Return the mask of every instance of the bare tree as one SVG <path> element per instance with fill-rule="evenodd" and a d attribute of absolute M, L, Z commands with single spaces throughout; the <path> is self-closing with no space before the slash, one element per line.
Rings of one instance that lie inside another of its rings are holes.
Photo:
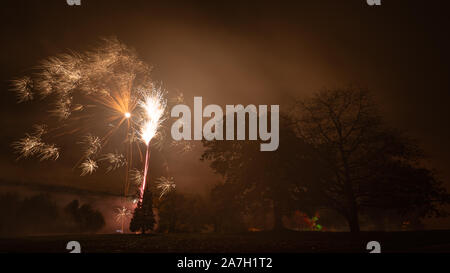
<path fill-rule="evenodd" d="M 433 201 L 446 201 L 445 192 L 439 182 L 435 180 L 431 172 L 422 171 L 420 179 L 409 180 L 405 182 L 406 177 L 418 177 L 410 174 L 422 170 L 417 163 L 422 156 L 420 150 L 409 140 L 404 137 L 397 131 L 390 129 L 384 125 L 378 113 L 373 100 L 366 90 L 351 87 L 344 89 L 325 90 L 316 94 L 311 98 L 303 100 L 297 102 L 291 114 L 296 121 L 296 128 L 299 135 L 307 143 L 313 147 L 314 155 L 322 165 L 323 171 L 320 179 L 312 181 L 303 181 L 310 196 L 321 197 L 325 205 L 334 209 L 344 216 L 347 220 L 351 231 L 356 232 L 360 231 L 358 215 L 361 206 L 376 206 L 381 207 L 389 203 L 389 208 L 406 207 L 399 203 L 402 190 L 410 195 L 415 191 L 417 199 L 422 201 L 415 204 L 408 204 L 409 209 L 414 205 L 423 207 L 428 206 L 427 213 L 435 208 Z"/>

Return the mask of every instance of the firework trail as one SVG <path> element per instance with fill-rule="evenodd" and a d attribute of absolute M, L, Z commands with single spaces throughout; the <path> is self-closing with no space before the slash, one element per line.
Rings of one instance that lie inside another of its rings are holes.
<path fill-rule="evenodd" d="M 140 134 L 142 141 L 147 145 L 146 152 L 143 179 L 141 190 L 141 194 L 140 198 L 142 199 L 143 197 L 146 185 L 148 169 L 148 164 L 150 152 L 149 146 L 152 139 L 155 137 L 162 122 L 166 106 L 166 102 L 161 91 L 155 89 L 152 94 L 144 98 L 139 104 L 144 111 L 143 122 L 140 130 Z"/>

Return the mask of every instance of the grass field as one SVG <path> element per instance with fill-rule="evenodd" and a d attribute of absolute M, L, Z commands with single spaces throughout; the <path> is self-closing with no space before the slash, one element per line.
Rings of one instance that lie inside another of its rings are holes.
<path fill-rule="evenodd" d="M 142 235 L 126 234 L 78 235 L 32 236 L 0 239 L 0 252 L 69 252 L 66 248 L 67 241 L 79 241 L 84 253 L 104 252 L 108 253 L 125 252 L 176 253 L 236 253 L 313 252 L 351 252 L 362 253 L 367 252 L 366 247 L 367 242 L 375 240 L 381 243 L 382 252 L 450 252 L 450 231 L 416 231 L 414 232 L 362 232 L 357 235 L 341 232 L 283 232 L 279 233 L 271 232 L 259 232 L 232 234 L 205 233 L 201 234 L 156 234 Z"/>

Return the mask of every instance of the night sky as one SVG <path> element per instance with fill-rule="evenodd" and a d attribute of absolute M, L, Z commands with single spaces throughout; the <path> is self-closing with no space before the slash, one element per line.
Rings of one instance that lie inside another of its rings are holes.
<path fill-rule="evenodd" d="M 154 67 L 153 78 L 162 82 L 169 92 L 183 92 L 188 105 L 193 103 L 193 96 L 203 96 L 204 104 L 281 104 L 281 111 L 295 98 L 301 98 L 327 87 L 336 87 L 354 84 L 369 88 L 375 95 L 387 120 L 392 126 L 406 131 L 417 140 L 428 156 L 431 167 L 436 169 L 450 189 L 450 141 L 450 110 L 448 106 L 450 97 L 449 18 L 445 1 L 382 1 L 382 7 L 369 7 L 364 0 L 338 1 L 247 1 L 186 1 L 162 3 L 143 1 L 81 0 L 81 6 L 68 6 L 65 0 L 43 1 L 25 1 L 2 1 L 1 16 L 1 99 L 0 184 L 10 186 L 15 184 L 64 186 L 61 191 L 77 189 L 121 195 L 122 184 L 114 174 L 99 174 L 82 178 L 66 160 L 40 163 L 34 160 L 24 160 L 17 162 L 11 146 L 12 142 L 22 137 L 39 118 L 48 114 L 41 103 L 16 103 L 15 94 L 9 90 L 9 81 L 29 73 L 42 59 L 68 50 L 83 51 L 95 46 L 101 37 L 115 36 L 125 44 L 135 49 L 143 60 Z M 169 155 L 171 174 L 176 178 L 180 191 L 205 193 L 221 178 L 213 174 L 206 163 L 199 162 L 201 152 L 200 143 L 195 151 L 186 156 Z M 67 145 L 68 151 L 78 148 Z"/>

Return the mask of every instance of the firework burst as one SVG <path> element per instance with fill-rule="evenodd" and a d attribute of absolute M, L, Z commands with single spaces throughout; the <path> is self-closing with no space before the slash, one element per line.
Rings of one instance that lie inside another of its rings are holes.
<path fill-rule="evenodd" d="M 100 158 L 100 161 L 106 161 L 110 164 L 109 165 L 107 168 L 107 172 L 113 171 L 126 165 L 127 163 L 124 155 L 123 155 L 116 152 L 114 153 L 108 153 L 104 155 Z"/>
<path fill-rule="evenodd" d="M 58 148 L 53 144 L 49 145 L 45 145 L 40 149 L 39 153 L 40 161 L 49 160 L 57 160 L 59 157 L 59 148 Z"/>
<path fill-rule="evenodd" d="M 44 144 L 39 137 L 26 134 L 27 135 L 23 138 L 13 143 L 13 145 L 12 145 L 16 152 L 20 156 L 17 158 L 25 158 L 36 155 L 40 152 Z"/>
<path fill-rule="evenodd" d="M 38 99 L 47 106 L 45 120 L 40 120 L 47 125 L 36 125 L 33 132 L 11 144 L 20 159 L 33 157 L 41 161 L 48 160 L 56 160 L 65 156 L 64 148 L 73 143 L 81 146 L 74 152 L 80 158 L 74 165 L 74 170 L 78 170 L 81 176 L 91 175 L 101 168 L 106 168 L 107 174 L 124 168 L 124 195 L 128 196 L 129 187 L 134 185 L 138 190 L 141 198 L 146 186 L 149 165 L 150 147 L 166 145 L 164 131 L 162 129 L 167 107 L 166 92 L 154 83 L 150 76 L 151 68 L 141 61 L 133 51 L 116 39 L 103 40 L 95 49 L 82 53 L 70 52 L 50 57 L 41 62 L 30 76 L 22 77 L 11 81 L 12 89 L 16 92 L 18 103 L 31 102 Z M 167 193 L 170 187 L 162 187 L 169 185 L 167 181 L 158 183 L 160 191 Z M 179 93 L 171 102 L 181 103 L 184 99 L 183 94 Z M 191 150 L 188 146 L 182 150 Z"/>
<path fill-rule="evenodd" d="M 130 210 L 124 206 L 121 208 L 116 208 L 116 221 L 119 223 L 121 223 L 121 228 L 122 234 L 124 231 L 124 221 L 128 219 L 132 215 Z"/>
<path fill-rule="evenodd" d="M 143 170 L 134 169 L 130 171 L 130 175 L 131 179 L 136 186 L 141 187 L 143 182 L 144 175 Z"/>
<path fill-rule="evenodd" d="M 159 191 L 160 189 L 160 199 L 166 194 L 170 192 L 175 189 L 176 185 L 173 177 L 161 177 L 157 180 L 156 181 L 156 187 Z"/>
<path fill-rule="evenodd" d="M 48 144 L 42 141 L 42 137 L 46 132 L 46 125 L 35 125 L 34 128 L 35 129 L 33 134 L 26 134 L 25 137 L 13 143 L 12 146 L 15 150 L 16 154 L 19 154 L 18 159 L 31 157 L 34 156 L 39 157 L 40 161 L 49 160 L 57 160 L 59 157 L 59 148 L 54 144 Z"/>
<path fill-rule="evenodd" d="M 81 172 L 81 176 L 84 176 L 88 174 L 92 174 L 98 167 L 97 162 L 89 158 L 82 162 L 80 166 Z"/>
<path fill-rule="evenodd" d="M 32 91 L 33 86 L 33 82 L 31 78 L 27 76 L 24 77 L 19 79 L 17 79 L 12 81 L 11 86 L 12 84 L 12 89 L 16 92 L 17 98 L 17 99 L 19 103 L 29 101 L 34 99 Z"/>
<path fill-rule="evenodd" d="M 102 146 L 102 144 L 100 138 L 91 134 L 87 134 L 79 143 L 79 144 L 83 145 L 84 149 L 84 156 L 88 158 L 96 154 L 101 150 Z"/>

